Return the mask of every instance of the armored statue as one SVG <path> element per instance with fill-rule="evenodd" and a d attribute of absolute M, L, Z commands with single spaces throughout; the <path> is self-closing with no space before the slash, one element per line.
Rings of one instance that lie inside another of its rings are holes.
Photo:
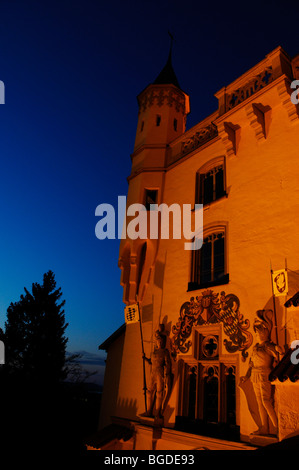
<path fill-rule="evenodd" d="M 160 324 L 158 329 L 155 333 L 155 348 L 149 359 L 144 355 L 144 359 L 152 366 L 149 387 L 147 391 L 147 416 L 153 416 L 153 414 L 161 419 L 170 394 L 172 384 L 171 361 L 170 355 L 168 350 L 166 347 L 166 336 L 164 332 L 164 324 Z M 154 410 L 154 404 L 155 406 L 155 413 Z"/>
<path fill-rule="evenodd" d="M 270 340 L 271 332 L 273 324 L 272 321 L 273 314 L 272 310 L 258 310 L 256 319 L 254 320 L 253 327 L 258 339 L 258 341 L 253 348 L 248 370 L 245 376 L 240 378 L 241 384 L 250 378 L 253 386 L 258 406 L 261 422 L 261 427 L 252 434 L 265 435 L 269 434 L 269 428 L 268 417 L 274 426 L 274 433 L 277 434 L 278 422 L 272 399 L 272 386 L 269 380 L 269 375 L 273 367 L 273 360 L 279 360 L 279 354 L 282 354 L 282 348 Z"/>

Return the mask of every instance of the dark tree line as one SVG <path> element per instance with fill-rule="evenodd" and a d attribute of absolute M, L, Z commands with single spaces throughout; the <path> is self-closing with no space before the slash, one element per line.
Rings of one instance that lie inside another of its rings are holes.
<path fill-rule="evenodd" d="M 44 274 L 42 284 L 34 283 L 30 292 L 26 287 L 24 293 L 17 302 L 11 303 L 7 310 L 7 315 L 4 330 L 0 330 L 0 338 L 5 346 L 5 364 L 0 367 L 0 395 L 2 407 L 1 422 L 2 422 L 3 438 L 0 448 L 24 448 L 28 450 L 42 450 L 46 452 L 64 451 L 74 453 L 83 451 L 80 420 L 78 416 L 78 406 L 75 402 L 73 390 L 64 383 L 69 368 L 66 359 L 66 347 L 68 339 L 65 334 L 68 325 L 65 321 L 64 304 L 61 288 L 57 288 L 54 273 L 50 271 Z"/>
<path fill-rule="evenodd" d="M 56 288 L 54 273 L 50 271 L 43 275 L 43 284 L 32 283 L 32 292 L 25 288 L 25 295 L 21 295 L 20 300 L 9 305 L 7 312 L 7 319 L 5 323 L 5 330 L 1 332 L 1 338 L 5 345 L 5 368 L 7 372 L 25 380 L 45 382 L 52 386 L 65 378 L 66 345 L 68 340 L 65 335 L 65 331 L 68 325 L 65 321 L 64 307 L 65 301 L 61 299 L 62 295 L 61 288 Z"/>

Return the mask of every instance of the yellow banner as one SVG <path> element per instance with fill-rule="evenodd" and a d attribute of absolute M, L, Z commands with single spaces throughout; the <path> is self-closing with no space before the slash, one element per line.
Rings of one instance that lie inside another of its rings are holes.
<path fill-rule="evenodd" d="M 273 290 L 274 296 L 283 296 L 287 295 L 288 291 L 288 278 L 286 269 L 280 269 L 282 270 L 274 271 L 272 272 L 272 276 Z"/>
<path fill-rule="evenodd" d="M 139 320 L 139 309 L 138 304 L 131 304 L 133 305 L 126 306 L 125 309 L 125 320 L 126 324 L 138 322 Z"/>

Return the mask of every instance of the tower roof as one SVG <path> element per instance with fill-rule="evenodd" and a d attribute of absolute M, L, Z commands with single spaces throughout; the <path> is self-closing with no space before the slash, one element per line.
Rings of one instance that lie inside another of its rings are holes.
<path fill-rule="evenodd" d="M 172 65 L 172 43 L 171 41 L 171 45 L 168 58 L 166 64 L 162 70 L 153 83 L 154 84 L 172 84 L 176 86 L 177 88 L 181 88 L 180 87 Z"/>

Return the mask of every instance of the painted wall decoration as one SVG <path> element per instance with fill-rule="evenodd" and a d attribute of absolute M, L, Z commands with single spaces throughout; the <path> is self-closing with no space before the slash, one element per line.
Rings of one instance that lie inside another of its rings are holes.
<path fill-rule="evenodd" d="M 249 320 L 244 318 L 240 311 L 240 302 L 238 297 L 233 294 L 225 294 L 224 290 L 220 294 L 208 289 L 195 298 L 191 296 L 190 301 L 185 302 L 180 309 L 180 315 L 177 323 L 172 328 L 173 337 L 171 339 L 172 354 L 174 358 L 179 352 L 184 353 L 188 352 L 192 343 L 190 339 L 193 326 L 218 323 L 223 322 L 224 333 L 230 338 L 224 340 L 224 346 L 228 352 L 233 353 L 240 350 L 242 354 L 242 360 L 245 361 L 248 356 L 247 349 L 251 346 L 253 339 L 252 334 L 248 331 L 250 324 Z"/>

